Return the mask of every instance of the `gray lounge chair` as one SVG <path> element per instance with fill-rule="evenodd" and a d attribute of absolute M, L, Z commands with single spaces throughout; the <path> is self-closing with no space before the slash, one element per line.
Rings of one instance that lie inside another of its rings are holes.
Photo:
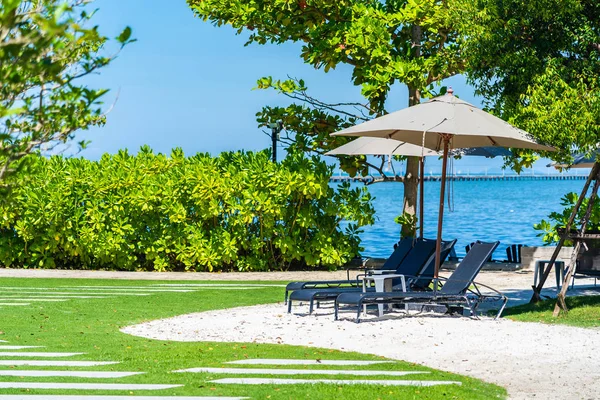
<path fill-rule="evenodd" d="M 350 280 L 349 275 L 347 280 L 312 281 L 291 282 L 286 285 L 284 301 L 287 305 L 289 293 L 294 291 L 308 289 L 326 289 L 331 288 L 354 287 L 360 286 L 360 282 L 356 279 Z M 403 238 L 396 246 L 393 252 L 383 265 L 378 268 L 372 269 L 374 270 L 395 272 L 405 258 L 418 240 L 411 238 Z"/>
<path fill-rule="evenodd" d="M 438 304 L 450 306 L 459 305 L 465 305 L 469 308 L 471 315 L 476 316 L 478 306 L 485 301 L 502 301 L 501 307 L 495 318 L 499 318 L 508 300 L 503 294 L 485 285 L 475 283 L 474 279 L 500 242 L 488 243 L 476 242 L 461 262 L 457 268 L 448 279 L 438 278 L 434 283 L 434 290 L 430 292 L 393 292 L 341 293 L 336 299 L 334 309 L 335 319 L 338 319 L 340 305 L 357 306 L 357 314 L 356 323 L 360 322 L 361 309 L 364 305 L 375 304 L 404 304 L 411 303 Z M 484 287 L 494 292 L 493 296 L 481 294 L 480 287 Z M 438 290 L 438 284 L 441 280 L 445 283 Z"/>
<path fill-rule="evenodd" d="M 433 269 L 435 245 L 436 241 L 428 239 L 419 239 L 415 245 L 396 270 L 392 272 L 397 274 L 401 274 L 409 278 L 419 280 L 420 274 L 426 271 L 430 276 L 424 279 L 432 279 Z M 329 301 L 334 301 L 341 293 L 362 293 L 362 287 L 342 287 L 338 288 L 306 289 L 293 291 L 289 297 L 288 302 L 288 313 L 290 313 L 294 301 L 298 301 L 309 302 L 309 314 L 313 313 L 315 301 L 318 306 L 320 302 Z M 447 256 L 456 240 L 449 242 L 444 242 L 444 257 Z M 402 281 L 400 277 L 392 280 L 392 286 L 401 285 Z M 409 288 L 411 283 L 409 279 Z M 370 288 L 367 290 L 374 290 Z"/>

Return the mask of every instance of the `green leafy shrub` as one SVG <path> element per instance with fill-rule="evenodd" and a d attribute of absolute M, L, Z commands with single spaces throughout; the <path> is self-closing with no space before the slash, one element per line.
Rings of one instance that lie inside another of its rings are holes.
<path fill-rule="evenodd" d="M 76 158 L 52 157 L 48 159 L 37 157 L 33 161 L 35 172 L 24 185 L 13 189 L 11 204 L 0 204 L 0 262 L 8 267 L 147 270 L 239 270 L 243 271 L 298 268 L 309 266 L 333 267 L 342 265 L 358 253 L 360 227 L 373 222 L 374 211 L 366 188 L 351 188 L 349 184 L 341 185 L 335 190 L 329 186 L 330 167 L 317 159 L 293 153 L 279 164 L 271 163 L 269 153 L 235 152 L 213 157 L 205 153 L 186 158 L 180 149 L 173 150 L 170 157 L 154 153 L 144 146 L 135 157 L 122 150 L 116 155 L 105 155 L 97 162 Z"/>
<path fill-rule="evenodd" d="M 561 205 L 565 208 L 560 212 L 553 212 L 548 215 L 549 221 L 543 219 L 539 224 L 534 224 L 534 229 L 541 231 L 537 236 L 542 238 L 544 244 L 548 245 L 556 243 L 560 240 L 560 236 L 558 230 L 564 229 L 579 198 L 578 194 L 574 192 L 569 192 L 561 198 Z M 586 229 L 588 231 L 600 231 L 600 202 L 597 198 L 592 207 L 592 211 Z M 578 229 L 585 214 L 589 203 L 589 198 L 584 199 L 573 223 L 572 228 Z M 571 242 L 567 240 L 565 245 L 571 245 Z"/>

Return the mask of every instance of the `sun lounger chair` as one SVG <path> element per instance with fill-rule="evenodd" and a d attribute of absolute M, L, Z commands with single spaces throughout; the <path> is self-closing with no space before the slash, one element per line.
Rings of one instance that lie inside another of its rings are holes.
<path fill-rule="evenodd" d="M 502 305 L 495 318 L 499 318 L 508 300 L 503 294 L 485 285 L 475 283 L 474 280 L 486 261 L 496 248 L 500 242 L 488 243 L 476 242 L 456 269 L 448 279 L 439 278 L 434 284 L 434 290 L 429 292 L 392 292 L 342 293 L 336 299 L 334 309 L 335 319 L 338 319 L 340 305 L 357 306 L 357 314 L 356 323 L 360 322 L 361 309 L 364 305 L 375 304 L 405 304 L 409 303 L 436 304 L 450 306 L 461 306 L 465 305 L 469 308 L 471 315 L 476 316 L 478 306 L 485 301 L 502 301 Z M 493 291 L 494 295 L 483 295 L 479 288 L 485 288 Z M 443 287 L 438 288 L 438 281 L 444 281 Z"/>
<path fill-rule="evenodd" d="M 409 290 L 414 291 L 419 291 L 430 290 L 430 286 L 433 281 L 433 277 L 435 269 L 435 250 L 421 271 L 414 277 L 410 281 Z M 453 250 L 457 240 L 455 239 L 451 241 L 442 241 L 441 248 L 440 259 L 442 264 L 450 255 Z"/>
<path fill-rule="evenodd" d="M 512 245 L 511 245 L 506 248 L 507 260 L 508 263 L 521 263 L 521 250 L 523 246 L 522 244 L 514 244 Z"/>
<path fill-rule="evenodd" d="M 410 286 L 414 279 L 421 286 L 432 279 L 434 267 L 432 265 L 435 261 L 435 240 L 425 239 L 419 239 L 394 273 L 405 275 L 404 284 Z M 288 300 L 288 313 L 291 312 L 293 301 L 298 301 L 309 302 L 309 315 L 313 312 L 315 302 L 318 304 L 325 301 L 334 301 L 341 293 L 363 293 L 363 287 L 342 287 L 338 288 L 332 287 L 331 288 L 311 289 L 296 290 L 291 293 Z M 443 256 L 446 257 L 457 240 L 452 241 L 443 243 L 444 249 Z M 392 285 L 401 287 L 402 283 L 402 278 L 396 278 L 392 280 Z M 419 279 L 424 271 L 429 275 L 423 277 L 423 282 Z M 406 278 L 410 279 L 406 283 Z M 366 290 L 374 290 L 370 288 Z"/>
<path fill-rule="evenodd" d="M 468 253 L 474 244 L 478 243 L 477 242 L 473 242 L 466 246 L 465 247 L 465 253 Z M 485 261 L 488 262 L 494 262 L 494 260 L 492 258 L 493 254 L 488 258 L 489 259 Z"/>
<path fill-rule="evenodd" d="M 313 281 L 295 282 L 291 282 L 286 285 L 284 300 L 285 304 L 287 304 L 289 292 L 306 289 L 329 288 L 354 287 L 360 286 L 360 282 L 356 279 L 352 280 L 349 279 L 345 280 Z M 396 245 L 394 251 L 381 267 L 375 269 L 373 270 L 389 271 L 395 272 L 404 259 L 409 253 L 418 239 L 416 240 L 412 238 L 404 238 Z"/>

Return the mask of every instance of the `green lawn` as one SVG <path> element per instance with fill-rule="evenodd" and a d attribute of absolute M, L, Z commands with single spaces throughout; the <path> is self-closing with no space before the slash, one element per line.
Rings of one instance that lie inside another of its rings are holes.
<path fill-rule="evenodd" d="M 508 318 L 518 321 L 527 322 L 538 322 L 552 324 L 561 324 L 582 327 L 600 327 L 600 296 L 577 296 L 575 297 L 567 297 L 567 306 L 569 309 L 569 313 L 562 313 L 557 317 L 553 317 L 553 313 L 556 302 L 556 299 L 545 300 L 536 304 L 526 304 L 506 309 L 503 315 Z"/>
<path fill-rule="evenodd" d="M 348 366 L 343 369 L 402 370 L 431 371 L 428 375 L 400 377 L 365 377 L 304 375 L 299 378 L 356 379 L 408 379 L 461 381 L 462 385 L 448 385 L 433 387 L 403 387 L 367 385 L 340 386 L 329 384 L 303 385 L 259 385 L 255 386 L 221 385 L 207 382 L 213 379 L 234 377 L 226 374 L 172 373 L 178 369 L 197 367 L 235 367 L 224 362 L 247 358 L 349 359 L 368 360 L 382 360 L 378 356 L 296 346 L 243 343 L 189 342 L 171 342 L 145 339 L 121 333 L 119 328 L 140 322 L 194 312 L 281 301 L 283 297 L 283 287 L 271 287 L 259 289 L 227 291 L 205 289 L 189 293 L 155 293 L 150 296 L 123 296 L 100 299 L 72 299 L 66 302 L 48 303 L 33 303 L 29 306 L 0 307 L 0 340 L 8 341 L 10 345 L 38 345 L 46 347 L 38 351 L 64 352 L 85 352 L 85 355 L 59 359 L 120 361 L 120 364 L 78 369 L 100 371 L 144 371 L 144 374 L 101 382 L 181 384 L 185 386 L 166 390 L 130 392 L 116 391 L 66 391 L 50 390 L 0 389 L 2 394 L 102 394 L 231 396 L 248 396 L 254 399 L 297 399 L 301 398 L 324 399 L 342 398 L 349 399 L 477 399 L 504 398 L 507 394 L 503 388 L 474 379 L 402 362 L 356 367 Z M 81 285 L 142 286 L 175 282 L 65 279 L 28 279 L 6 278 L 0 280 L 0 287 L 32 287 L 34 292 L 43 292 L 34 288 Z M 91 379 L 69 378 L 27 378 L 2 376 L 0 382 L 14 381 L 89 382 Z M 291 366 L 287 368 L 340 369 L 340 367 L 321 366 L 317 367 Z M 18 369 L 41 369 L 45 368 L 23 366 Z M 7 295 L 7 290 L 0 289 L 0 294 Z"/>

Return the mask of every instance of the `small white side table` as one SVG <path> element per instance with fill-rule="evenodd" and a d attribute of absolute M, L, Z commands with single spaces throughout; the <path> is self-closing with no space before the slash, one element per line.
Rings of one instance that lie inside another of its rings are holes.
<path fill-rule="evenodd" d="M 379 274 L 377 275 L 368 275 L 359 277 L 360 280 L 362 280 L 363 292 L 366 292 L 367 285 L 365 284 L 368 282 L 374 282 L 375 288 L 377 292 L 392 292 L 392 279 L 397 279 L 398 277 L 401 281 L 402 291 L 406 293 L 406 280 L 404 275 L 400 274 Z M 383 316 L 384 306 L 383 304 L 378 304 L 378 313 L 379 317 Z"/>

